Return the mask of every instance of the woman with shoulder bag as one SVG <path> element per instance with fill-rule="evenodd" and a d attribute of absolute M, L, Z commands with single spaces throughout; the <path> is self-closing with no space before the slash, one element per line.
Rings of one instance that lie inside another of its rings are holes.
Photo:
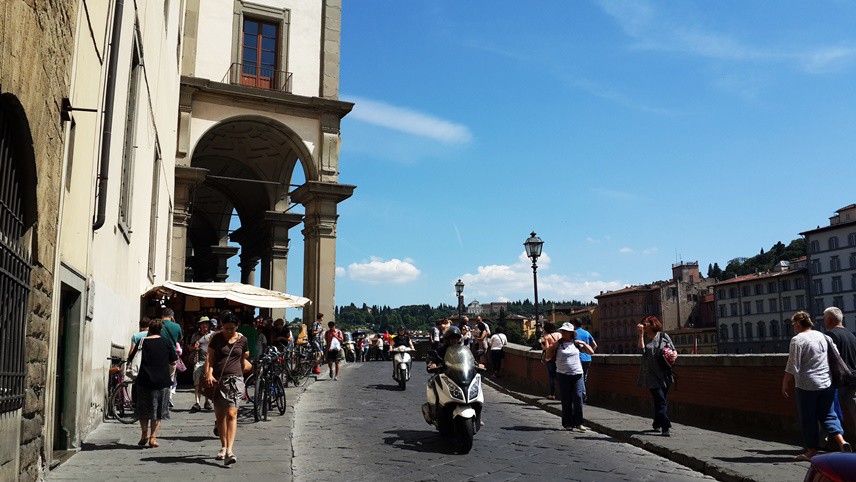
<path fill-rule="evenodd" d="M 250 353 L 247 338 L 237 332 L 238 320 L 234 314 L 227 312 L 221 318 L 221 331 L 212 336 L 209 342 L 205 369 L 207 389 L 213 396 L 216 419 L 216 431 L 221 443 L 221 450 L 217 453 L 216 460 L 223 460 L 224 465 L 230 465 L 238 462 L 233 450 L 237 427 L 238 406 L 245 391 L 243 373 L 251 369 L 251 365 L 246 359 Z"/>
<path fill-rule="evenodd" d="M 153 448 L 158 447 L 157 436 L 161 420 L 167 418 L 170 389 L 172 385 L 171 368 L 176 364 L 178 357 L 173 345 L 162 337 L 163 323 L 160 319 L 150 320 L 148 331 L 148 336 L 142 339 L 137 348 L 140 352 L 139 370 L 135 380 L 136 384 L 137 410 L 140 420 L 142 435 L 138 445 L 143 446 L 147 444 Z"/>
<path fill-rule="evenodd" d="M 638 379 L 638 385 L 649 389 L 653 397 L 654 407 L 653 430 L 660 430 L 663 436 L 670 436 L 671 423 L 667 413 L 667 397 L 669 389 L 674 381 L 671 365 L 676 360 L 677 356 L 673 342 L 663 330 L 662 322 L 655 316 L 651 315 L 644 318 L 637 328 L 639 336 L 638 347 L 642 352 L 643 356 Z"/>

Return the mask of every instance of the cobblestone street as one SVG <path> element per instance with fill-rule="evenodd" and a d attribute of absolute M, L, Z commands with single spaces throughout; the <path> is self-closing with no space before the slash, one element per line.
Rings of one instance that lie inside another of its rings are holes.
<path fill-rule="evenodd" d="M 293 437 L 295 456 L 293 466 L 295 480 L 378 480 L 389 479 L 412 480 L 583 480 L 587 481 L 640 480 L 674 481 L 712 479 L 654 454 L 597 433 L 573 433 L 561 430 L 558 417 L 484 385 L 486 403 L 483 415 L 486 426 L 477 434 L 472 453 L 463 456 L 452 454 L 446 441 L 422 418 L 420 407 L 424 400 L 427 375 L 421 362 L 414 362 L 414 374 L 405 392 L 400 392 L 391 377 L 391 363 L 372 362 L 345 366 L 337 383 L 324 376 L 304 393 L 295 411 L 296 420 Z"/>
<path fill-rule="evenodd" d="M 176 396 L 176 405 L 170 420 L 163 421 L 158 437 L 159 449 L 141 448 L 136 445 L 140 435 L 139 424 L 125 425 L 113 420 L 105 421 L 86 439 L 81 451 L 50 473 L 49 480 L 160 480 L 164 481 L 231 480 L 247 477 L 275 480 L 291 480 L 291 447 L 290 443 L 291 423 L 294 405 L 304 388 L 287 388 L 287 410 L 285 415 L 269 414 L 270 421 L 254 423 L 250 404 L 241 407 L 235 449 L 239 463 L 227 468 L 214 458 L 220 444 L 213 434 L 214 418 L 213 410 L 189 414 L 193 399 L 192 391 L 180 389 Z"/>

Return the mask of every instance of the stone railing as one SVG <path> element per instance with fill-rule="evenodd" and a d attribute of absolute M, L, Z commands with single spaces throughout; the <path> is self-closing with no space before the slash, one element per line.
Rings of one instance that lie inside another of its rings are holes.
<path fill-rule="evenodd" d="M 745 435 L 793 441 L 799 439 L 794 394 L 788 399 L 783 398 L 780 390 L 787 354 L 761 354 L 757 355 L 681 355 L 675 367 L 678 382 L 668 395 L 670 415 L 676 422 Z M 587 383 L 588 404 L 633 414 L 651 416 L 653 409 L 650 394 L 647 389 L 637 386 L 641 355 L 594 355 Z M 534 393 L 547 394 L 547 375 L 545 366 L 541 361 L 541 350 L 533 351 L 522 345 L 509 344 L 506 348 L 503 365 L 504 377 L 500 381 Z"/>

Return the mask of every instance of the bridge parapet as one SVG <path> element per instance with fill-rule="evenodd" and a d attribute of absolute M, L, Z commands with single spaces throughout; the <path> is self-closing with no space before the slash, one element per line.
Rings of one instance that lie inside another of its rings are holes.
<path fill-rule="evenodd" d="M 781 382 L 787 358 L 787 354 L 750 354 L 746 355 L 681 355 L 674 369 L 679 379 L 676 387 L 669 394 L 669 408 L 672 419 L 678 422 L 743 435 L 791 441 L 800 439 L 794 398 L 784 399 L 780 392 Z M 587 383 L 587 399 L 590 404 L 623 412 L 649 416 L 653 410 L 651 396 L 647 389 L 636 385 L 642 355 L 594 355 Z M 505 349 L 503 368 L 506 382 L 535 393 L 547 394 L 547 374 L 539 350 L 531 350 L 525 346 L 510 344 Z"/>

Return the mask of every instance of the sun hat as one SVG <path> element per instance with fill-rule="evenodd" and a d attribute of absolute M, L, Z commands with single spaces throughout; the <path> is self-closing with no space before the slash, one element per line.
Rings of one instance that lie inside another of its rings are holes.
<path fill-rule="evenodd" d="M 576 330 L 575 329 L 573 325 L 567 322 L 563 323 L 559 329 L 561 331 L 568 331 L 572 332 Z"/>
<path fill-rule="evenodd" d="M 210 321 L 209 317 L 205 316 L 201 316 L 198 321 L 199 323 L 204 322 L 208 322 Z"/>

